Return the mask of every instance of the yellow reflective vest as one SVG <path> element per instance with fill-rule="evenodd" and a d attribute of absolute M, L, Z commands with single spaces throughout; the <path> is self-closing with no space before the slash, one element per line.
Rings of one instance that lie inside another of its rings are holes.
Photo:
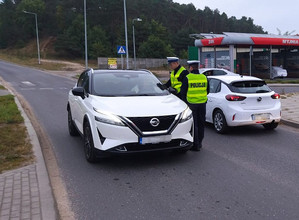
<path fill-rule="evenodd" d="M 186 98 L 189 103 L 194 104 L 206 103 L 207 101 L 207 86 L 208 84 L 206 76 L 203 74 L 195 74 L 191 73 L 186 76 L 188 80 L 188 89 L 187 93 Z"/>
<path fill-rule="evenodd" d="M 185 70 L 186 70 L 182 65 L 179 70 L 175 73 L 177 74 L 174 74 L 174 70 L 171 72 L 170 76 L 171 84 L 171 88 L 172 86 L 175 90 L 176 88 L 177 93 L 180 93 L 182 84 L 182 82 L 177 79 L 179 78 L 181 73 Z"/>

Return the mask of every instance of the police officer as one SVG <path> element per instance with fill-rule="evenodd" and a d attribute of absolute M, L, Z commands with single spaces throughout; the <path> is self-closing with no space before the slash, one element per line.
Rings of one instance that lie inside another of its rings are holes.
<path fill-rule="evenodd" d="M 207 78 L 204 74 L 200 74 L 198 69 L 199 61 L 193 60 L 187 62 L 191 73 L 187 75 L 183 81 L 181 89 L 181 94 L 182 100 L 184 100 L 192 111 L 194 123 L 194 143 L 192 149 L 190 150 L 199 151 L 202 146 L 202 141 L 204 137 L 204 129 L 206 110 L 207 95 L 209 91 Z"/>
<path fill-rule="evenodd" d="M 170 74 L 170 78 L 166 84 L 165 84 L 167 88 L 171 87 L 175 89 L 176 90 L 176 94 L 179 98 L 180 97 L 180 93 L 183 80 L 189 72 L 182 66 L 181 66 L 179 62 L 179 58 L 175 57 L 167 57 L 168 63 L 171 70 L 172 70 Z"/>

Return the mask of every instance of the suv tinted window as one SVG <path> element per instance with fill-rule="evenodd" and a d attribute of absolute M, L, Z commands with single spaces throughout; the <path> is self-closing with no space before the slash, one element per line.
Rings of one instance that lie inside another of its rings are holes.
<path fill-rule="evenodd" d="M 93 87 L 93 94 L 101 96 L 156 96 L 167 95 L 170 93 L 166 90 L 163 90 L 157 86 L 160 82 L 156 77 L 149 73 L 140 71 L 140 72 L 107 72 L 97 73 L 93 74 L 92 89 Z"/>
<path fill-rule="evenodd" d="M 264 81 L 240 81 L 238 82 L 234 82 L 230 85 L 230 89 L 232 92 L 243 93 L 262 93 L 271 92 L 272 90 L 268 87 Z"/>
<path fill-rule="evenodd" d="M 212 93 L 216 93 L 220 92 L 221 88 L 221 81 L 216 79 L 210 79 L 209 82 L 209 92 Z"/>

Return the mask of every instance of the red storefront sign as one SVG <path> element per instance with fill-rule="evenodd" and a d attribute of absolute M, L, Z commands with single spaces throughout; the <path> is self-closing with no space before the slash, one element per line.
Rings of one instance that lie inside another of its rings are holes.
<path fill-rule="evenodd" d="M 285 38 L 275 38 L 257 37 L 251 37 L 255 45 L 279 45 L 284 46 L 282 45 L 291 46 L 299 46 L 299 39 Z"/>
<path fill-rule="evenodd" d="M 205 46 L 210 46 L 221 45 L 222 41 L 224 37 L 220 37 L 218 38 L 202 39 L 201 41 L 204 47 Z"/>

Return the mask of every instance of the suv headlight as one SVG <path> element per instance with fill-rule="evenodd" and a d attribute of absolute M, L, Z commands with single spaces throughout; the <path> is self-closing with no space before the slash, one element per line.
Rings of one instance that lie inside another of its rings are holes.
<path fill-rule="evenodd" d="M 95 119 L 96 121 L 108 124 L 120 126 L 125 126 L 125 125 L 118 116 L 112 114 L 108 112 L 104 112 L 99 110 L 95 108 L 93 108 L 96 113 L 97 111 L 98 115 L 95 116 Z"/>
<path fill-rule="evenodd" d="M 181 117 L 180 123 L 190 120 L 193 116 L 192 117 L 192 112 L 190 108 L 188 107 L 187 107 L 182 114 L 182 119 Z"/>

